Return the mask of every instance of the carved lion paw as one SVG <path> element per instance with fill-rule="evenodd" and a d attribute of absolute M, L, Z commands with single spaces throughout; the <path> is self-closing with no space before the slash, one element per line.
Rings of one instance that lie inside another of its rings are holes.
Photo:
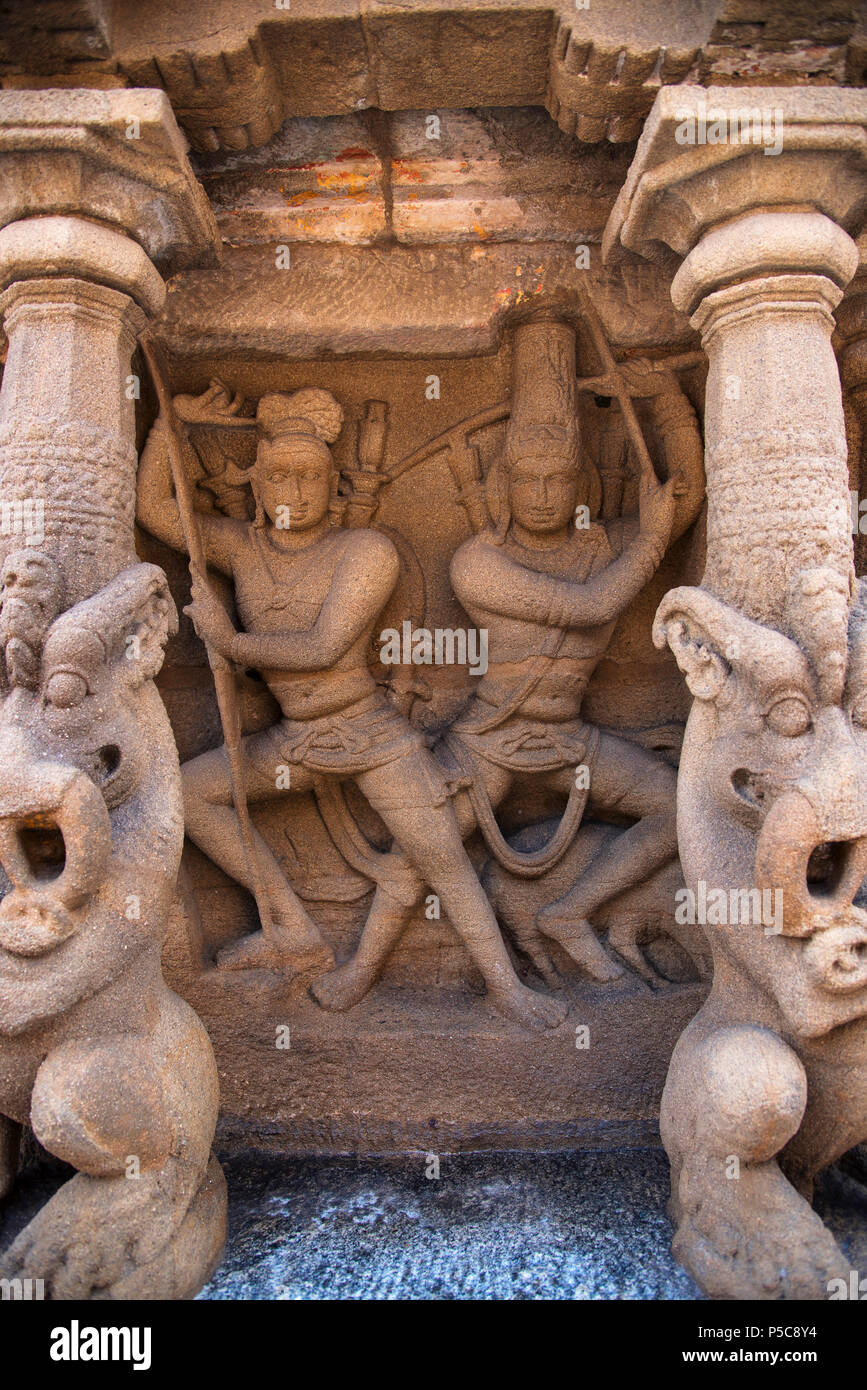
<path fill-rule="evenodd" d="M 831 1279 L 848 1277 L 848 1264 L 834 1238 L 806 1201 L 795 1191 L 774 1162 L 742 1167 L 739 1177 L 725 1175 L 722 1159 L 704 1168 L 699 1178 L 681 1179 L 681 1194 L 687 1188 L 684 1216 L 672 1244 L 673 1254 L 713 1299 L 827 1300 Z"/>
<path fill-rule="evenodd" d="M 131 1178 L 97 1179 L 78 1173 L 46 1203 L 0 1259 L 0 1277 L 44 1279 L 47 1298 L 59 1300 L 75 1300 L 110 1295 L 111 1286 L 152 1260 L 170 1239 L 185 1208 L 162 1184 L 166 1170 Z"/>

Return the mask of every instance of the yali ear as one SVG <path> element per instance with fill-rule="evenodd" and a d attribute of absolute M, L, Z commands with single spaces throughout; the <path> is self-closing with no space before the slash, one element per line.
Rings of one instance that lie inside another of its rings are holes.
<path fill-rule="evenodd" d="M 658 648 L 670 646 L 690 692 L 696 699 L 713 702 L 718 699 L 731 672 L 731 661 L 738 651 L 733 619 L 743 621 L 733 610 L 700 588 L 679 587 L 666 594 L 658 608 L 653 627 L 653 641 Z"/>
<path fill-rule="evenodd" d="M 734 688 L 730 675 L 746 683 L 759 696 L 771 683 L 795 686 L 816 697 L 816 676 L 808 657 L 795 640 L 771 626 L 748 617 L 701 587 L 680 587 L 672 590 L 663 598 L 656 615 L 653 631 L 654 642 L 660 648 L 668 642 L 695 698 L 720 704 L 729 698 Z"/>

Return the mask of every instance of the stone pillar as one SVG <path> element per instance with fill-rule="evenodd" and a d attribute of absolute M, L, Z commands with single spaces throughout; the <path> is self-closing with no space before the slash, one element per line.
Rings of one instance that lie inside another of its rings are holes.
<path fill-rule="evenodd" d="M 94 1180 L 85 1188 L 67 1183 L 0 1259 L 0 1275 L 44 1279 L 49 1298 L 192 1297 L 217 1259 L 225 1231 L 225 1183 L 210 1150 L 219 1105 L 217 1075 L 209 1040 L 196 1016 L 163 983 L 160 954 L 184 838 L 179 768 L 171 728 L 153 681 L 177 618 L 165 578 L 156 566 L 137 562 L 133 538 L 136 475 L 134 350 L 137 336 L 165 299 L 164 274 L 218 255 L 216 229 L 207 200 L 192 174 L 167 99 L 155 91 L 0 92 L 0 309 L 9 347 L 0 400 L 0 699 L 0 964 L 0 1076 L 33 1076 L 30 1095 L 0 1080 L 0 1155 L 12 1154 L 15 1125 L 28 1122 L 45 1148 Z M 4 1159 L 0 1189 L 14 1177 Z"/>
<path fill-rule="evenodd" d="M 852 1079 L 867 1063 L 867 916 L 852 901 L 867 868 L 867 742 L 858 713 L 865 657 L 865 591 L 854 579 L 846 434 L 839 373 L 831 341 L 834 311 L 859 263 L 854 239 L 865 219 L 867 96 L 858 90 L 663 88 L 605 232 L 605 254 L 634 251 L 669 267 L 675 306 L 691 315 L 710 360 L 705 419 L 708 513 L 706 567 L 702 586 L 667 593 L 656 616 L 654 640 L 671 646 L 693 696 L 678 778 L 678 840 L 685 879 L 714 953 L 712 994 L 675 1049 L 663 1100 L 661 1128 L 672 1166 L 675 1251 L 709 1294 L 725 1297 L 827 1298 L 829 1281 L 846 1273 L 842 1255 L 804 1198 L 816 1173 L 867 1134 L 867 1087 Z M 734 1181 L 732 1164 L 750 1180 Z"/>
<path fill-rule="evenodd" d="M 44 545 L 58 560 L 68 580 L 67 596 L 74 601 L 86 597 L 124 567 L 135 562 L 132 531 L 137 460 L 135 448 L 135 384 L 131 378 L 131 355 L 147 317 L 131 297 L 101 284 L 71 277 L 17 279 L 0 298 L 0 311 L 10 343 L 0 403 L 0 553 L 4 557 L 38 532 Z M 4 269 L 4 233 L 0 231 L 0 274 Z M 14 226 L 29 233 L 42 219 Z"/>
<path fill-rule="evenodd" d="M 863 574 L 867 569 L 867 458 L 867 287 L 862 273 L 850 287 L 837 312 L 837 332 L 835 336 L 841 378 L 849 455 L 849 479 L 850 497 L 855 494 L 851 518 L 854 546 L 856 573 Z"/>
<path fill-rule="evenodd" d="M 707 234 L 685 260 L 672 285 L 674 303 L 691 314 L 709 358 L 705 423 L 708 518 L 707 564 L 703 585 L 762 622 L 782 617 L 789 588 L 800 569 L 831 563 L 848 582 L 851 563 L 847 450 L 839 374 L 831 342 L 833 312 L 858 264 L 857 247 L 845 231 L 821 213 L 753 213 Z M 756 246 L 769 256 L 768 274 L 756 274 Z"/>
<path fill-rule="evenodd" d="M 138 334 L 166 299 L 162 272 L 217 256 L 219 246 L 209 205 L 184 156 L 182 140 L 164 94 L 146 91 L 0 93 L 0 289 L 0 314 L 9 345 L 0 403 L 0 559 L 44 530 L 41 546 L 61 563 L 72 602 L 89 595 L 134 559 L 135 385 L 130 361 Z"/>
<path fill-rule="evenodd" d="M 860 230 L 867 163 L 861 149 L 867 105 L 861 93 L 749 89 L 703 89 L 691 87 L 662 89 L 604 236 L 607 258 L 621 245 L 673 269 L 672 299 L 698 329 L 709 358 L 705 421 L 708 527 L 706 586 L 762 620 L 782 617 L 787 580 L 794 570 L 826 561 L 846 573 L 850 562 L 847 455 L 839 375 L 831 345 L 832 315 L 859 263 L 851 233 Z M 765 146 L 752 144 L 755 124 L 743 125 L 750 111 L 759 114 Z M 679 143 L 702 133 L 719 136 L 715 144 Z M 779 131 L 782 149 L 772 154 L 771 131 Z M 812 526 L 803 526 L 805 503 Z M 752 567 L 760 553 L 761 572 Z"/>

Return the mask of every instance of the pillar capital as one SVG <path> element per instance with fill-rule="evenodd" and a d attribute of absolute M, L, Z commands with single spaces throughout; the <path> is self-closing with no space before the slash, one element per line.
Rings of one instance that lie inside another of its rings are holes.
<path fill-rule="evenodd" d="M 40 283 L 48 277 L 71 278 L 121 292 L 149 315 L 157 315 L 165 302 L 165 283 L 142 247 L 128 236 L 112 229 L 77 217 L 44 216 L 21 219 L 0 228 L 0 290 L 25 286 L 34 279 Z M 0 314 L 5 314 L 8 297 L 4 295 L 0 300 Z"/>
<path fill-rule="evenodd" d="M 185 143 L 164 92 L 151 89 L 0 91 L 0 227 L 34 217 L 79 217 L 122 233 L 139 245 L 163 276 L 194 265 L 214 264 L 219 258 L 220 242 L 211 207 L 186 158 Z"/>
<path fill-rule="evenodd" d="M 693 316 L 693 325 L 703 329 L 708 313 L 696 314 L 696 310 L 747 281 L 764 285 L 771 294 L 768 278 L 782 276 L 790 280 L 817 279 L 816 298 L 829 301 L 833 310 L 858 267 L 858 247 L 850 235 L 822 212 L 812 211 L 753 211 L 709 230 L 686 256 L 671 284 L 671 296 L 676 308 Z"/>
<path fill-rule="evenodd" d="M 607 259 L 619 245 L 674 270 L 680 261 L 715 230 L 755 213 L 818 214 L 853 237 L 867 218 L 867 93 L 860 89 L 802 88 L 732 88 L 685 85 L 662 88 L 649 116 L 632 165 L 608 222 L 602 248 Z M 770 236 L 770 226 L 743 222 L 740 240 L 745 248 L 759 230 Z M 821 224 L 816 220 L 811 236 L 822 242 Z M 816 254 L 835 254 L 830 247 L 815 245 Z M 725 250 L 731 252 L 739 237 L 730 234 Z M 767 256 L 778 256 L 781 248 L 775 245 Z M 789 228 L 795 240 L 798 229 L 793 222 Z M 802 262 L 786 269 L 807 268 Z"/>

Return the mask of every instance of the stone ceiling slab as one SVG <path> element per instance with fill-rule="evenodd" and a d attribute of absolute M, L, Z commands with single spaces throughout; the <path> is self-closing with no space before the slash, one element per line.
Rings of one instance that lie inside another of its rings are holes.
<path fill-rule="evenodd" d="M 476 105 L 545 105 L 564 132 L 586 143 L 634 141 L 662 83 L 681 82 L 862 84 L 867 60 L 867 36 L 853 0 L 818 0 L 812 4 L 757 0 L 701 0 L 679 7 L 666 0 L 609 0 L 577 10 L 572 0 L 294 0 L 284 9 L 267 0 L 192 0 L 180 7 L 157 0 L 76 0 L 62 28 L 54 4 L 34 3 L 26 17 L 12 0 L 0 0 L 0 82 L 104 84 L 109 79 L 131 86 L 163 87 L 194 150 L 241 150 L 266 145 L 287 117 L 349 114 L 362 109 L 435 109 Z"/>

